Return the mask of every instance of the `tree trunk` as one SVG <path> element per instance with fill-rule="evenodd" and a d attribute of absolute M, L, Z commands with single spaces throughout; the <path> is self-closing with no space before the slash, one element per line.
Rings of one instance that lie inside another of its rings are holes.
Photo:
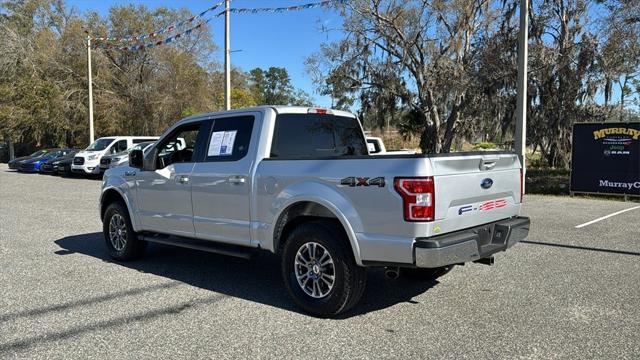
<path fill-rule="evenodd" d="M 423 111 L 418 111 L 417 114 L 420 118 L 420 121 L 425 124 L 424 129 L 421 134 L 420 141 L 420 147 L 423 154 L 430 154 L 437 153 L 439 149 L 438 138 L 438 129 L 433 121 L 429 119 L 430 113 Z"/>
<path fill-rule="evenodd" d="M 14 144 L 12 139 L 10 135 L 7 139 L 7 143 L 9 148 L 9 161 L 13 160 L 15 157 Z"/>

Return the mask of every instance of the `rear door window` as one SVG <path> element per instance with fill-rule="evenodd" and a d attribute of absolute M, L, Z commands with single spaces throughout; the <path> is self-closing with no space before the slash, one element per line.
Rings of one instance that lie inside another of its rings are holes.
<path fill-rule="evenodd" d="M 272 145 L 271 158 L 314 158 L 355 156 L 368 155 L 366 142 L 358 120 L 354 118 L 329 115 L 303 114 L 283 114 L 277 115 Z"/>
<path fill-rule="evenodd" d="M 239 160 L 245 157 L 248 151 L 255 119 L 254 116 L 246 115 L 247 116 L 227 117 L 214 119 L 212 129 L 209 138 L 209 142 L 207 146 L 206 157 L 206 162 L 227 161 L 234 161 Z"/>

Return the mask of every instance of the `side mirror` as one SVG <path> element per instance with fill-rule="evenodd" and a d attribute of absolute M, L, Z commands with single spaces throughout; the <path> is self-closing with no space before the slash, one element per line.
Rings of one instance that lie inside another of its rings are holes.
<path fill-rule="evenodd" d="M 137 150 L 132 150 L 129 154 L 129 166 L 140 169 L 143 169 L 143 163 L 144 155 L 142 150 L 136 149 Z"/>

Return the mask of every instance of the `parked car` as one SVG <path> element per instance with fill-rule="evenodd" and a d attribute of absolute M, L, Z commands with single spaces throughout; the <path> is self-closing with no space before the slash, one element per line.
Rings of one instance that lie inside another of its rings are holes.
<path fill-rule="evenodd" d="M 154 141 L 149 141 L 137 144 L 130 148 L 122 152 L 116 154 L 108 155 L 103 156 L 100 160 L 100 168 L 102 172 L 106 171 L 108 169 L 113 167 L 122 166 L 128 164 L 128 155 L 131 150 L 135 149 L 140 150 L 144 150 L 154 143 Z"/>
<path fill-rule="evenodd" d="M 100 211 L 107 250 L 114 259 L 123 261 L 140 257 L 148 241 L 244 257 L 259 249 L 279 255 L 285 287 L 296 304 L 306 311 L 322 317 L 334 316 L 354 306 L 363 294 L 366 282 L 366 267 L 385 267 L 389 278 L 405 273 L 431 280 L 447 271 L 454 265 L 475 261 L 490 265 L 494 253 L 506 250 L 529 234 L 529 218 L 519 216 L 522 199 L 522 172 L 518 158 L 513 152 L 483 152 L 370 156 L 358 118 L 347 112 L 313 108 L 264 106 L 254 108 L 198 115 L 176 122 L 146 153 L 134 149 L 129 155 L 129 165 L 105 171 L 100 202 Z M 186 140 L 186 148 L 178 150 L 172 145 L 179 136 Z"/>
<path fill-rule="evenodd" d="M 26 160 L 21 161 L 19 166 L 18 171 L 25 172 L 39 172 L 41 165 L 47 161 L 51 159 L 58 158 L 67 154 L 74 149 L 49 149 L 48 152 L 38 157 L 34 157 Z"/>
<path fill-rule="evenodd" d="M 0 142 L 0 162 L 8 162 L 9 160 L 10 155 L 9 154 L 9 148 L 8 144 L 4 142 Z"/>
<path fill-rule="evenodd" d="M 53 165 L 57 170 L 56 175 L 67 176 L 73 175 L 73 172 L 71 170 L 71 164 L 72 166 L 74 156 L 70 156 L 72 157 L 65 157 L 61 158 L 54 162 L 53 161 Z"/>
<path fill-rule="evenodd" d="M 40 173 L 45 173 L 58 174 L 61 161 L 69 160 L 69 167 L 75 155 L 79 150 L 77 149 L 70 149 L 65 155 L 58 157 L 52 158 L 44 162 L 40 167 Z"/>
<path fill-rule="evenodd" d="M 71 168 L 72 172 L 85 175 L 100 174 L 100 159 L 105 155 L 116 154 L 124 151 L 136 144 L 148 141 L 155 141 L 159 137 L 147 136 L 113 136 L 100 138 L 96 140 L 88 147 L 75 155 Z"/>
<path fill-rule="evenodd" d="M 17 170 L 19 167 L 21 162 L 24 161 L 34 158 L 39 157 L 46 154 L 51 149 L 43 149 L 35 152 L 27 156 L 19 157 L 12 160 L 8 162 L 8 166 L 10 170 L 11 169 Z"/>

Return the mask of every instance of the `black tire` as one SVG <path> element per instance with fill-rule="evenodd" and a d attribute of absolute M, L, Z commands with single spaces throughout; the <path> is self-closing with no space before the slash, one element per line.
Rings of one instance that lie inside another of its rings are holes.
<path fill-rule="evenodd" d="M 138 239 L 136 234 L 133 229 L 127 208 L 122 202 L 116 201 L 108 206 L 104 214 L 103 221 L 103 232 L 107 249 L 110 256 L 119 261 L 127 261 L 134 260 L 142 256 L 146 247 L 146 242 Z M 125 234 L 112 242 L 110 235 L 110 228 L 112 220 L 116 223 L 120 224 L 124 223 Z M 124 240 L 124 244 L 120 240 Z"/>
<path fill-rule="evenodd" d="M 336 223 L 328 221 L 314 221 L 299 225 L 289 234 L 283 247 L 281 268 L 285 285 L 290 295 L 298 306 L 308 313 L 321 317 L 332 317 L 351 308 L 358 303 L 362 296 L 366 285 L 366 269 L 356 264 L 347 238 Z M 306 293 L 296 277 L 296 266 L 301 269 L 295 262 L 298 251 L 314 243 L 321 245 L 322 250 L 328 252 L 333 262 L 330 273 L 334 276 L 333 288 L 328 288 L 325 296 L 318 298 Z"/>
<path fill-rule="evenodd" d="M 423 281 L 433 281 L 442 276 L 446 274 L 453 269 L 454 265 L 450 265 L 442 267 L 434 268 L 400 268 L 400 274 L 401 276 L 409 279 Z"/>

